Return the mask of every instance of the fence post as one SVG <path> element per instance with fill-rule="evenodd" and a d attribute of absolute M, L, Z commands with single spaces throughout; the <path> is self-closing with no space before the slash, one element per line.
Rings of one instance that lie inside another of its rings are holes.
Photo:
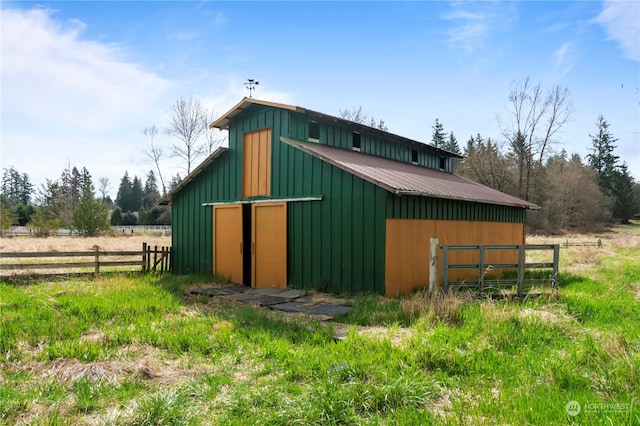
<path fill-rule="evenodd" d="M 437 259 L 437 255 L 439 243 L 439 239 L 432 237 L 430 240 L 430 258 L 429 281 L 429 292 L 432 293 L 436 290 L 437 286 L 437 267 L 438 263 Z"/>
<path fill-rule="evenodd" d="M 525 246 L 520 244 L 518 247 L 518 270 L 517 287 L 517 291 L 518 297 L 522 297 L 523 289 L 524 272 L 525 252 Z"/>
<path fill-rule="evenodd" d="M 442 254 L 443 258 L 442 262 L 443 266 L 442 275 L 442 288 L 444 293 L 448 292 L 448 247 L 449 246 L 446 245 L 442 246 Z"/>
<path fill-rule="evenodd" d="M 479 245 L 478 247 L 479 255 L 479 259 L 478 257 L 479 263 L 479 281 L 478 283 L 479 287 L 479 291 L 481 294 L 484 290 L 484 280 L 486 272 L 487 272 L 485 268 L 485 245 Z"/>
<path fill-rule="evenodd" d="M 95 272 L 94 274 L 96 278 L 99 274 L 99 247 L 98 245 L 94 245 L 95 259 Z"/>
<path fill-rule="evenodd" d="M 145 242 L 143 242 L 142 253 L 142 273 L 145 273 L 146 271 L 147 257 L 147 243 Z"/>
<path fill-rule="evenodd" d="M 556 288 L 558 284 L 559 262 L 559 244 L 554 244 L 553 247 L 553 279 L 555 283 Z"/>
<path fill-rule="evenodd" d="M 154 251 L 153 264 L 153 268 L 152 268 L 154 273 L 157 272 L 157 261 L 158 249 L 157 245 L 155 246 L 154 247 Z"/>

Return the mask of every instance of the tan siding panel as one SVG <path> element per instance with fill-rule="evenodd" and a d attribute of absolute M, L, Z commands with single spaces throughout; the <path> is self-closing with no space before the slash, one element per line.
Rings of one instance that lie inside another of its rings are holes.
<path fill-rule="evenodd" d="M 430 220 L 404 219 L 386 219 L 386 233 L 385 292 L 388 297 L 410 294 L 414 289 L 428 286 L 430 237 L 438 237 L 440 245 L 524 244 L 524 225 L 519 223 Z M 517 263 L 517 251 L 489 251 L 485 262 L 500 263 Z M 450 252 L 450 263 L 478 263 L 477 252 Z M 475 277 L 476 273 L 468 271 L 452 271 L 449 275 L 451 279 L 461 279 Z M 438 285 L 441 279 L 442 265 L 441 251 L 439 254 Z M 501 273 L 497 270 L 492 273 Z"/>

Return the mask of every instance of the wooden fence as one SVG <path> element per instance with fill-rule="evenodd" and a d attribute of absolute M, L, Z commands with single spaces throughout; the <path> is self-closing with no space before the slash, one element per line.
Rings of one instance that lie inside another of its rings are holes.
<path fill-rule="evenodd" d="M 142 251 L 103 251 L 96 245 L 92 251 L 64 252 L 10 252 L 0 253 L 0 272 L 6 277 L 6 271 L 22 271 L 23 273 L 40 275 L 37 271 L 54 269 L 59 270 L 49 275 L 76 273 L 91 273 L 98 275 L 107 268 L 111 271 L 120 271 L 124 270 L 131 271 L 132 266 L 139 267 L 142 273 L 150 272 L 163 273 L 171 271 L 171 247 L 152 247 L 143 242 Z M 19 259 L 21 263 L 5 262 L 5 259 Z M 78 261 L 78 258 L 93 258 L 90 260 Z M 34 262 L 28 262 L 24 259 L 38 259 Z M 44 259 L 51 259 L 52 262 L 42 261 Z M 71 261 L 62 261 L 71 257 Z"/>

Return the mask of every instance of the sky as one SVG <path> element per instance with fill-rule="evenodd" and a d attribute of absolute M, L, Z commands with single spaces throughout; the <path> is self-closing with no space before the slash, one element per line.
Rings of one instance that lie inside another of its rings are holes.
<path fill-rule="evenodd" d="M 87 167 L 96 186 L 102 176 L 110 179 L 110 195 L 114 199 L 125 171 L 144 180 L 151 166 L 142 155 L 149 141 L 142 130 L 155 124 L 161 130 L 166 126 L 169 108 L 180 98 L 197 97 L 207 109 L 221 115 L 250 93 L 244 84 L 249 78 L 259 81 L 254 98 L 290 104 L 333 115 L 358 106 L 375 119 L 383 119 L 391 133 L 429 143 L 436 117 L 447 132 L 453 132 L 461 146 L 475 133 L 504 143 L 501 128 L 509 121 L 508 96 L 514 84 L 528 78 L 546 91 L 557 85 L 568 88 L 574 111 L 570 120 L 555 137 L 554 150 L 587 156 L 599 114 L 605 117 L 616 140 L 616 152 L 634 175 L 640 181 L 640 1 L 435 2 L 198 2 L 194 1 L 28 2 L 2 1 L 1 8 L 0 164 L 27 174 L 38 189 L 47 179 L 57 179 L 66 167 Z M 161 131 L 153 141 L 166 152 L 161 164 L 164 177 L 185 173 L 182 161 L 168 157 L 170 144 L 177 142 Z"/>

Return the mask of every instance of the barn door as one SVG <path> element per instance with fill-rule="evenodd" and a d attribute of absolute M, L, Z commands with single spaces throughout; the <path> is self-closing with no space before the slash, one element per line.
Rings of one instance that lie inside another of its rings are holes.
<path fill-rule="evenodd" d="M 287 226 L 286 203 L 254 203 L 252 207 L 252 287 L 274 287 L 287 288 L 287 235 L 286 231 Z"/>
<path fill-rule="evenodd" d="M 229 277 L 232 283 L 243 283 L 243 215 L 242 204 L 227 204 L 214 206 L 213 214 L 214 244 L 213 251 L 214 275 Z"/>

